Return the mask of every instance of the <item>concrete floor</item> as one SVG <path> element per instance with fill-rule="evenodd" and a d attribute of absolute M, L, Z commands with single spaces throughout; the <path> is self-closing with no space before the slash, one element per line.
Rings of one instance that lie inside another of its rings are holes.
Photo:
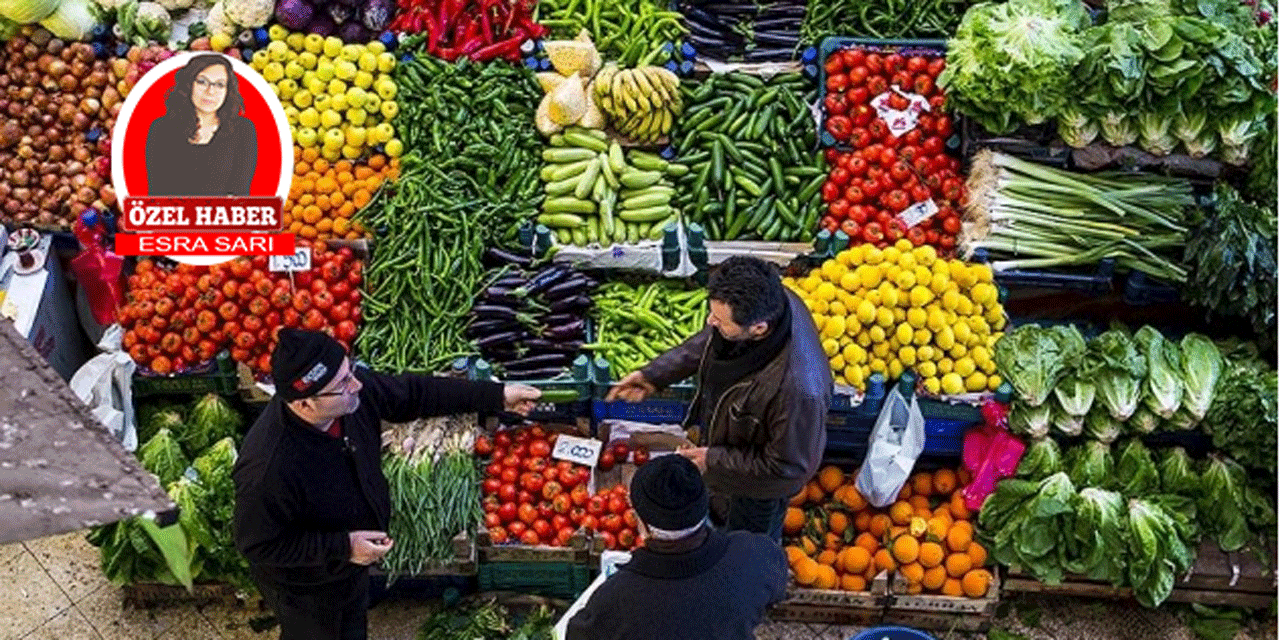
<path fill-rule="evenodd" d="M 273 640 L 278 636 L 274 628 L 258 632 L 267 614 L 252 607 L 220 605 L 179 605 L 140 610 L 123 604 L 120 589 L 108 583 L 98 568 L 98 550 L 85 542 L 81 532 L 0 546 L 0 588 L 8 591 L 0 618 L 0 640 Z M 1194 635 L 1173 608 L 1150 610 L 1122 602 L 1093 602 L 1068 598 L 1020 596 L 995 626 L 1019 635 L 990 637 L 1012 640 L 1196 640 Z M 417 627 L 432 608 L 434 603 L 394 596 L 376 605 L 369 613 L 370 640 L 412 640 Z M 846 640 L 864 628 L 853 626 L 769 622 L 757 629 L 757 640 Z M 1249 623 L 1233 640 L 1277 640 L 1275 617 Z M 938 640 L 988 640 L 986 634 L 937 633 Z"/>

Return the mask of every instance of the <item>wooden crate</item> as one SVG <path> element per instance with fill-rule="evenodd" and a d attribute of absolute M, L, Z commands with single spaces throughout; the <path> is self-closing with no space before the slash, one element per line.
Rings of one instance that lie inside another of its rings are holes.
<path fill-rule="evenodd" d="M 244 604 L 237 589 L 227 583 L 200 583 L 193 585 L 191 592 L 181 586 L 152 583 L 123 584 L 122 593 L 124 605 L 136 608 L 151 608 L 159 606 L 189 605 L 196 604 L 210 604 L 215 603 L 228 606 Z"/>
<path fill-rule="evenodd" d="M 871 583 L 867 591 L 861 592 L 802 588 L 792 584 L 788 590 L 787 598 L 774 606 L 768 617 L 776 621 L 814 622 L 832 624 L 846 624 L 869 625 L 879 622 L 887 605 L 889 577 L 888 572 L 881 571 Z"/>
<path fill-rule="evenodd" d="M 571 538 L 569 547 L 557 547 L 545 545 L 493 544 L 487 530 L 480 528 L 477 533 L 476 548 L 480 564 L 504 562 L 550 562 L 584 564 L 591 564 L 592 538 L 582 527 Z"/>
<path fill-rule="evenodd" d="M 925 594 L 911 595 L 906 593 L 906 582 L 901 574 L 895 573 L 891 586 L 883 623 L 913 627 L 933 631 L 946 631 L 953 630 L 979 632 L 989 629 L 998 603 L 1001 586 L 999 571 L 993 568 L 991 571 L 993 578 L 983 598 L 975 598 Z"/>
<path fill-rule="evenodd" d="M 446 561 L 424 566 L 414 573 L 403 577 L 462 576 L 474 576 L 477 572 L 477 552 L 476 541 L 464 530 L 453 537 L 452 542 L 454 556 Z M 375 566 L 371 569 L 375 574 L 383 572 Z"/>

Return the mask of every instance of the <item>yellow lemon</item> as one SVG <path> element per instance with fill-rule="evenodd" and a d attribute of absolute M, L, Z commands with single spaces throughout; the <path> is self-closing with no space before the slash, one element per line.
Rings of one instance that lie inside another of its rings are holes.
<path fill-rule="evenodd" d="M 902 294 L 900 290 L 889 285 L 889 282 L 884 282 L 878 290 L 881 295 L 881 304 L 892 307 L 897 307 L 902 305 L 906 300 L 906 296 Z"/>
<path fill-rule="evenodd" d="M 875 305 L 868 301 L 863 299 L 856 308 L 856 316 L 859 322 L 865 325 L 871 324 L 876 320 L 877 312 Z"/>
<path fill-rule="evenodd" d="M 824 327 L 821 332 L 821 335 L 826 338 L 838 338 L 844 335 L 845 331 L 845 317 L 841 314 L 832 314 L 828 319 Z"/>
<path fill-rule="evenodd" d="M 933 341 L 933 333 L 925 329 L 916 329 L 912 342 L 917 346 L 922 346 L 927 345 Z"/>
<path fill-rule="evenodd" d="M 839 280 L 840 288 L 846 291 L 857 291 L 861 283 L 860 279 L 856 273 L 852 271 L 846 270 L 841 276 Z"/>
<path fill-rule="evenodd" d="M 914 307 L 923 307 L 934 299 L 934 294 L 928 289 L 918 285 L 910 290 L 910 304 Z"/>
<path fill-rule="evenodd" d="M 930 305 L 927 312 L 926 327 L 932 331 L 940 331 L 946 324 L 946 317 L 944 313 L 935 306 Z"/>
<path fill-rule="evenodd" d="M 873 359 L 869 366 L 871 371 L 877 373 L 883 374 L 887 372 L 887 365 L 884 360 L 878 359 Z"/>
<path fill-rule="evenodd" d="M 989 391 L 996 391 L 1001 384 L 1003 380 L 997 375 L 989 375 L 987 379 L 987 387 Z"/>
<path fill-rule="evenodd" d="M 862 372 L 862 368 L 857 366 L 846 366 L 843 372 L 843 375 L 848 385 L 861 389 L 864 385 L 865 380 Z"/>
<path fill-rule="evenodd" d="M 969 267 L 970 272 L 972 273 L 978 282 L 985 283 L 989 283 L 993 282 L 993 274 L 989 265 L 981 264 L 979 265 L 973 265 Z"/>
<path fill-rule="evenodd" d="M 865 348 L 869 347 L 871 345 L 872 341 L 870 333 L 870 329 L 856 336 L 855 340 L 858 345 Z"/>
<path fill-rule="evenodd" d="M 923 377 L 931 377 L 937 375 L 937 367 L 935 363 L 931 361 L 920 361 L 916 368 L 919 374 Z"/>
<path fill-rule="evenodd" d="M 885 307 L 878 307 L 876 314 L 876 325 L 885 329 L 890 329 L 895 322 L 894 315 L 890 309 Z"/>
<path fill-rule="evenodd" d="M 898 325 L 895 331 L 895 336 L 900 344 L 908 344 L 912 342 L 914 335 L 914 329 L 910 324 L 904 323 Z"/>
<path fill-rule="evenodd" d="M 942 378 L 941 383 L 942 393 L 946 395 L 957 395 L 963 393 L 965 389 L 964 382 L 961 376 L 953 372 L 945 374 Z"/>
<path fill-rule="evenodd" d="M 916 365 L 917 361 L 915 348 L 911 346 L 904 346 L 897 351 L 898 359 L 905 365 L 910 366 Z"/>
<path fill-rule="evenodd" d="M 847 309 L 843 302 L 839 300 L 835 300 L 830 303 L 828 312 L 830 315 L 843 317 L 847 315 Z"/>
<path fill-rule="evenodd" d="M 930 289 L 937 295 L 941 295 L 948 290 L 949 286 L 951 283 L 951 278 L 944 274 L 936 273 L 932 276 L 930 283 Z"/>
<path fill-rule="evenodd" d="M 897 249 L 900 252 L 908 252 L 912 250 L 913 246 L 909 239 L 901 238 L 894 243 L 893 248 Z"/>
<path fill-rule="evenodd" d="M 872 326 L 868 331 L 868 334 L 872 343 L 882 343 L 886 340 L 886 336 L 884 327 L 880 325 Z"/>
<path fill-rule="evenodd" d="M 865 350 L 855 344 L 851 343 L 844 346 L 841 353 L 847 364 L 861 364 L 866 361 L 867 356 Z"/>
<path fill-rule="evenodd" d="M 972 301 L 962 295 L 959 299 L 958 305 L 956 309 L 956 313 L 962 316 L 973 315 L 974 307 Z"/>
<path fill-rule="evenodd" d="M 921 361 L 934 361 L 936 354 L 936 349 L 931 345 L 922 345 L 917 350 L 917 358 Z"/>
<path fill-rule="evenodd" d="M 900 268 L 904 270 L 911 269 L 913 270 L 917 263 L 913 254 L 911 253 L 903 253 L 898 259 L 897 263 Z"/>
<path fill-rule="evenodd" d="M 940 395 L 941 385 L 939 378 L 935 377 L 926 377 L 923 383 L 925 390 L 931 395 Z"/>
<path fill-rule="evenodd" d="M 917 282 L 916 273 L 912 270 L 908 270 L 904 269 L 899 272 L 895 280 L 894 280 L 898 287 L 904 290 L 909 290 L 914 287 Z"/>
<path fill-rule="evenodd" d="M 878 286 L 881 280 L 881 274 L 879 269 L 870 264 L 863 264 L 856 269 L 863 288 L 868 289 L 872 289 Z"/>
<path fill-rule="evenodd" d="M 961 343 L 957 342 L 952 348 L 948 350 L 948 355 L 953 359 L 959 359 L 965 357 L 967 354 L 967 347 Z"/>
<path fill-rule="evenodd" d="M 884 359 L 888 357 L 892 349 L 892 342 L 881 341 L 874 344 L 872 346 L 871 352 L 874 357 L 880 359 Z"/>
<path fill-rule="evenodd" d="M 924 245 L 913 249 L 912 253 L 917 263 L 927 267 L 932 265 L 937 260 L 937 253 L 935 248 L 929 245 Z"/>
<path fill-rule="evenodd" d="M 981 372 L 975 372 L 965 378 L 964 383 L 966 392 L 980 392 L 986 390 L 987 384 L 987 376 Z"/>
<path fill-rule="evenodd" d="M 938 372 L 945 375 L 953 372 L 953 361 L 949 358 L 945 357 L 936 361 Z"/>
<path fill-rule="evenodd" d="M 923 308 L 913 307 L 906 312 L 906 317 L 908 324 L 917 329 L 924 328 L 927 324 L 928 314 Z"/>
<path fill-rule="evenodd" d="M 961 357 L 955 361 L 953 371 L 962 377 L 966 377 L 975 372 L 976 368 L 974 361 L 968 357 Z"/>
<path fill-rule="evenodd" d="M 830 282 L 823 281 L 814 292 L 816 299 L 827 302 L 835 299 L 835 286 Z"/>
<path fill-rule="evenodd" d="M 893 307 L 892 311 L 894 318 L 894 323 L 904 323 L 906 319 L 906 309 L 899 307 Z"/>
<path fill-rule="evenodd" d="M 833 371 L 841 371 L 845 368 L 845 363 L 843 357 L 838 353 L 829 359 L 829 363 L 830 367 Z"/>
<path fill-rule="evenodd" d="M 896 263 L 901 255 L 901 250 L 894 246 L 886 247 L 882 252 L 883 258 L 885 262 Z"/>
<path fill-rule="evenodd" d="M 839 342 L 833 339 L 823 339 L 822 344 L 824 352 L 828 358 L 832 357 L 839 352 Z"/>
<path fill-rule="evenodd" d="M 905 367 L 903 363 L 897 359 L 893 359 L 888 362 L 888 377 L 892 379 L 900 378 L 905 369 Z"/>
<path fill-rule="evenodd" d="M 869 265 L 877 265 L 884 261 L 885 258 L 883 252 L 877 248 L 872 247 L 868 247 L 863 262 Z"/>
<path fill-rule="evenodd" d="M 957 322 L 952 328 L 955 341 L 960 344 L 967 344 L 972 334 L 971 329 L 967 322 Z"/>

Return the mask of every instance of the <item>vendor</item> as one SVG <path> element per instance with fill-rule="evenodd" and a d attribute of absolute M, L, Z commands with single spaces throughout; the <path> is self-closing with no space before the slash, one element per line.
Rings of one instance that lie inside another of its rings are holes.
<path fill-rule="evenodd" d="M 639 467 L 631 481 L 630 496 L 646 544 L 632 552 L 631 559 L 597 588 L 583 608 L 568 621 L 566 640 L 740 639 L 751 640 L 768 607 L 785 597 L 788 574 L 786 558 L 780 547 L 764 535 L 739 531 L 723 533 L 707 525 L 708 494 L 697 466 L 680 455 L 663 455 Z"/>
<path fill-rule="evenodd" d="M 826 442 L 826 419 L 833 388 L 831 370 L 811 315 L 800 299 L 784 287 L 776 267 L 757 258 L 736 256 L 723 261 L 710 275 L 708 283 L 709 314 L 706 328 L 621 380 L 606 397 L 636 402 L 661 389 L 695 375 L 698 388 L 684 424 L 700 423 L 702 446 L 679 450 L 704 470 L 706 482 L 713 493 L 713 513 L 728 529 L 766 533 L 779 542 L 787 503 L 818 470 Z"/>
<path fill-rule="evenodd" d="M 362 640 L 367 635 L 368 569 L 391 549 L 393 542 L 387 535 L 391 509 L 389 488 L 381 468 L 381 423 L 469 412 L 506 410 L 527 415 L 541 392 L 532 387 L 414 375 L 388 376 L 354 366 L 340 343 L 323 333 L 283 328 L 270 361 L 277 393 L 247 434 L 233 472 L 236 494 L 234 521 L 236 546 L 248 559 L 253 580 L 281 625 L 281 640 Z"/>

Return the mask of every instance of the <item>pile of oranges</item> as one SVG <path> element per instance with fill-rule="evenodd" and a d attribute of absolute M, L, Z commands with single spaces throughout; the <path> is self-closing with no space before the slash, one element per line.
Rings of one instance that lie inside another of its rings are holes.
<path fill-rule="evenodd" d="M 366 229 L 353 217 L 370 202 L 386 179 L 394 180 L 398 174 L 399 160 L 395 158 L 388 160 L 384 155 L 375 155 L 363 162 L 344 160 L 331 162 L 320 156 L 317 149 L 294 147 L 295 169 L 288 199 L 283 210 L 284 231 L 308 239 L 355 239 L 367 237 Z"/>
<path fill-rule="evenodd" d="M 855 487 L 854 479 L 835 466 L 826 466 L 791 501 L 784 520 L 788 559 L 796 584 L 807 588 L 865 591 L 879 572 L 896 572 L 906 586 L 906 594 L 928 593 L 971 598 L 984 597 L 993 578 L 985 567 L 988 551 L 974 539 L 973 514 L 965 505 L 959 489 L 972 479 L 966 469 L 914 473 L 888 509 L 872 507 Z"/>

